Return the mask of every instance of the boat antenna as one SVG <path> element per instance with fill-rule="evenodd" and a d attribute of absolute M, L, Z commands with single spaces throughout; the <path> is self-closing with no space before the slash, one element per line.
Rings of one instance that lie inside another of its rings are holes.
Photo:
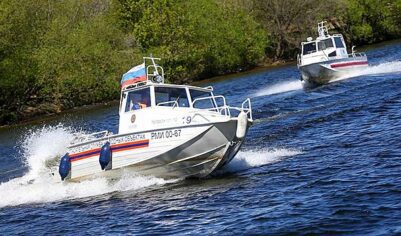
<path fill-rule="evenodd" d="M 146 59 L 151 60 L 152 64 L 147 67 L 147 76 L 149 80 L 149 76 L 151 76 L 153 82 L 160 83 L 164 83 L 164 73 L 163 68 L 157 65 L 155 61 L 156 60 L 161 60 L 161 58 L 155 58 L 151 53 L 149 57 L 143 57 L 145 63 Z M 152 74 L 149 74 L 149 68 L 150 68 L 153 67 L 153 71 Z M 161 74 L 159 73 L 159 69 L 161 70 Z"/>
<path fill-rule="evenodd" d="M 318 30 L 319 38 L 324 38 L 329 36 L 327 25 L 327 21 L 323 21 L 319 23 L 318 24 Z"/>

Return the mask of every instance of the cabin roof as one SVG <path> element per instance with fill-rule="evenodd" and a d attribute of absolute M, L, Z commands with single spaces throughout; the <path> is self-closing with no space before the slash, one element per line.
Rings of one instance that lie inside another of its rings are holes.
<path fill-rule="evenodd" d="M 335 35 L 330 35 L 323 38 L 322 37 L 318 37 L 314 40 L 310 41 L 307 41 L 301 42 L 301 46 L 302 45 L 315 42 L 316 43 L 330 38 L 341 37 L 343 38 L 343 35 L 341 34 L 333 34 Z"/>
<path fill-rule="evenodd" d="M 186 88 L 198 90 L 209 92 L 213 91 L 213 87 L 210 86 L 206 87 L 200 87 L 188 85 L 167 84 L 161 83 L 157 83 L 147 82 L 140 86 L 130 87 L 127 88 L 122 91 L 122 92 L 133 91 L 139 89 L 153 86 L 156 87 L 162 87 L 181 88 Z"/>

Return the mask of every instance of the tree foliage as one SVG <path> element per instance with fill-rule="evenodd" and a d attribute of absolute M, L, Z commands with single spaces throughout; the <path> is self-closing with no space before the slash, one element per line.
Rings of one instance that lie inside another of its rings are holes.
<path fill-rule="evenodd" d="M 399 26 L 401 23 L 401 0 L 347 0 L 347 11 L 345 17 L 347 24 L 344 30 L 348 34 L 351 41 L 357 43 L 363 44 L 368 43 L 372 43 L 390 39 L 398 38 L 401 34 L 401 30 Z"/>
<path fill-rule="evenodd" d="M 350 42 L 358 44 L 372 43 L 401 37 L 401 0 L 197 0 L 8 0 L 0 2 L 0 124 L 12 122 L 22 118 L 45 113 L 54 113 L 72 107 L 117 99 L 119 92 L 119 81 L 122 74 L 134 65 L 141 62 L 143 56 L 151 54 L 162 58 L 168 81 L 176 83 L 183 83 L 225 73 L 235 72 L 257 65 L 262 59 L 281 60 L 291 60 L 297 54 L 300 42 L 305 40 L 307 36 L 316 36 L 316 23 L 325 19 Z"/>
<path fill-rule="evenodd" d="M 113 99 L 118 96 L 118 85 L 119 75 L 131 65 L 133 59 L 137 53 L 136 49 L 124 45 L 124 34 L 116 25 L 112 14 L 113 8 L 111 2 L 98 0 L 70 1 L 24 0 L 0 1 L 0 90 L 0 106 L 1 112 L 0 123 L 10 122 L 24 115 L 34 115 L 40 113 L 54 113 L 66 108 Z"/>
<path fill-rule="evenodd" d="M 187 78 L 194 79 L 203 78 L 208 76 L 230 72 L 256 64 L 264 56 L 264 49 L 267 42 L 266 32 L 242 9 L 224 7 L 213 0 L 193 1 L 154 0 L 150 1 L 130 1 L 122 2 L 123 9 L 122 13 L 125 20 L 124 24 L 128 32 L 132 32 L 136 39 L 139 46 L 145 54 L 153 53 L 163 58 L 167 73 L 174 82 L 180 82 Z"/>
<path fill-rule="evenodd" d="M 267 53 L 271 55 L 276 60 L 284 58 L 285 59 L 294 58 L 298 50 L 301 41 L 305 40 L 307 36 L 315 35 L 317 22 L 327 19 L 336 14 L 340 11 L 339 1 L 335 0 L 305 0 L 301 1 L 297 0 L 253 0 L 253 4 L 252 8 L 256 17 L 266 29 L 269 33 L 273 42 L 268 48 Z"/>

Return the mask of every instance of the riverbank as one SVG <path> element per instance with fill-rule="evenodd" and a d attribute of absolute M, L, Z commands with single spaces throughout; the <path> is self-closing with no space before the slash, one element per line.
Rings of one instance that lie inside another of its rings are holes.
<path fill-rule="evenodd" d="M 88 111 L 88 112 L 99 109 L 107 107 L 114 106 L 118 105 L 119 101 L 117 100 L 110 100 L 112 101 L 107 101 L 100 103 L 93 104 L 74 107 L 74 108 L 63 110 L 61 110 L 58 112 L 51 113 L 49 112 L 45 114 L 32 116 L 26 116 L 25 115 L 26 119 L 22 119 L 18 121 L 11 124 L 6 124 L 0 125 L 0 130 L 8 128 L 13 127 L 28 125 L 42 124 L 56 119 L 66 114 L 71 113 L 75 114 L 76 113 L 80 113 Z"/>
<path fill-rule="evenodd" d="M 9 127 L 30 124 L 40 124 L 64 115 L 68 113 L 73 113 L 80 112 L 89 111 L 118 104 L 119 100 L 117 98 L 116 100 L 106 101 L 99 103 L 73 107 L 73 108 L 64 110 L 58 107 L 52 107 L 52 109 L 47 109 L 41 110 L 41 106 L 37 107 L 27 107 L 26 112 L 21 112 L 18 120 L 9 124 L 1 124 L 0 129 L 7 127 Z M 255 67 L 248 70 L 232 73 L 228 73 L 224 75 L 221 75 L 190 83 L 191 85 L 200 86 L 203 84 L 221 81 L 261 71 L 287 66 L 295 63 L 295 61 L 287 61 L 281 60 L 269 64 L 269 63 L 264 62 Z M 9 114 L 2 114 L 3 116 Z"/>
<path fill-rule="evenodd" d="M 280 60 L 270 64 L 265 62 L 264 63 L 260 63 L 258 66 L 251 68 L 248 70 L 241 71 L 233 73 L 228 73 L 224 75 L 215 76 L 213 77 L 191 83 L 191 85 L 200 86 L 210 83 L 222 81 L 250 74 L 268 70 L 275 69 L 296 64 L 296 60 L 290 60 L 286 61 L 284 60 Z"/>

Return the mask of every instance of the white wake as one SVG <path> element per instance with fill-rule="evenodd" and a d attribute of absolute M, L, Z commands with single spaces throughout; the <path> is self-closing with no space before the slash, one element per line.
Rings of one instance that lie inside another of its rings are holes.
<path fill-rule="evenodd" d="M 282 149 L 264 149 L 256 151 L 240 151 L 237 155 L 228 165 L 224 167 L 224 172 L 235 172 L 244 170 L 269 164 L 277 162 L 282 160 L 285 158 L 297 155 L 302 153 L 301 151 L 281 148 Z"/>
<path fill-rule="evenodd" d="M 255 97 L 265 96 L 282 93 L 292 91 L 303 89 L 303 85 L 302 81 L 296 81 L 287 81 L 279 83 L 274 85 L 270 85 L 259 90 L 258 90 L 254 96 Z"/>
<path fill-rule="evenodd" d="M 387 62 L 371 66 L 365 68 L 361 68 L 357 70 L 345 73 L 338 78 L 330 81 L 333 82 L 366 75 L 366 76 L 373 75 L 387 74 L 394 73 L 401 73 L 401 61 L 395 61 L 393 62 Z M 266 96 L 276 94 L 288 92 L 298 90 L 305 88 L 303 82 L 299 80 L 289 81 L 282 82 L 272 85 L 267 86 L 258 90 L 253 96 L 254 97 Z"/>
<path fill-rule="evenodd" d="M 352 78 L 362 76 L 376 75 L 385 74 L 397 73 L 401 72 L 401 61 L 395 61 L 393 62 L 387 62 L 375 65 L 369 66 L 365 68 L 361 68 L 357 70 L 349 72 L 346 73 L 337 79 L 331 81 L 331 82 Z"/>
<path fill-rule="evenodd" d="M 22 177 L 16 178 L 0 184 L 0 208 L 10 206 L 14 206 L 24 204 L 29 204 L 53 202 L 69 200 L 101 195 L 114 192 L 137 190 L 152 186 L 162 185 L 175 182 L 180 180 L 169 180 L 148 176 L 144 177 L 127 172 L 118 180 L 112 181 L 106 178 L 97 178 L 77 183 L 62 183 L 58 175 L 58 159 L 67 152 L 67 147 L 70 142 L 76 135 L 81 133 L 70 128 L 61 125 L 53 127 L 47 127 L 34 131 L 29 132 L 23 139 L 24 141 L 20 144 L 21 148 L 21 155 L 25 163 L 28 168 L 28 172 Z M 240 152 L 225 169 L 224 172 L 233 172 L 242 170 L 275 162 L 280 160 L 285 157 L 295 155 L 301 153 L 297 151 L 283 149 L 278 149 L 274 150 L 246 151 Z M 56 176 L 50 176 L 50 168 L 56 169 Z"/>
<path fill-rule="evenodd" d="M 49 161 L 66 153 L 68 145 L 78 132 L 60 125 L 55 127 L 45 127 L 39 130 L 29 132 L 21 145 L 21 154 L 24 161 L 28 168 L 28 172 L 23 176 L 0 184 L 0 207 L 11 206 L 32 203 L 40 203 L 51 202 L 95 196 L 117 191 L 126 191 L 139 189 L 154 185 L 162 185 L 169 182 L 174 182 L 158 178 L 139 176 L 129 173 L 125 173 L 119 181 L 111 181 L 105 178 L 98 178 L 78 183 L 63 183 L 59 180 L 59 176 L 50 177 Z M 56 160 L 51 163 L 53 168 L 58 168 L 58 161 Z"/>

